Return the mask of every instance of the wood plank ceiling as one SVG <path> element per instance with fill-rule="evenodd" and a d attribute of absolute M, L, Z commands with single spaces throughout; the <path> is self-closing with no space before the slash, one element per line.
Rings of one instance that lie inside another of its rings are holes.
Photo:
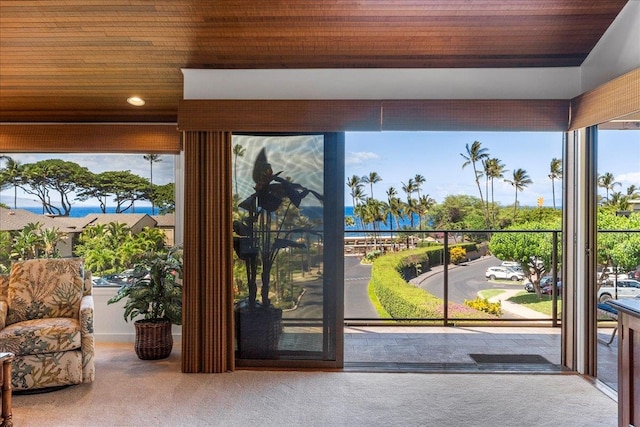
<path fill-rule="evenodd" d="M 326 0 L 210 0 L 100 0 L 32 1 L 0 0 L 0 122 L 175 122 L 178 103 L 182 96 L 182 68 L 340 68 L 381 67 L 404 68 L 425 67 L 544 67 L 579 66 L 628 0 Z M 124 101 L 134 94 L 147 99 L 146 107 L 134 108 Z"/>

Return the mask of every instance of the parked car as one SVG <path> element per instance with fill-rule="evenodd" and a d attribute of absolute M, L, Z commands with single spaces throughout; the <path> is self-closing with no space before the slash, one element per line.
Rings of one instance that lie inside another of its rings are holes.
<path fill-rule="evenodd" d="M 513 261 L 505 261 L 501 263 L 500 267 L 505 267 L 518 272 L 523 273 L 523 270 L 521 264 L 517 262 Z"/>
<path fill-rule="evenodd" d="M 102 276 L 102 280 L 103 279 L 110 283 L 108 284 L 115 285 L 121 285 L 126 282 L 124 278 L 124 277 L 119 274 L 110 274 Z"/>
<path fill-rule="evenodd" d="M 640 270 L 633 270 L 628 272 L 628 277 L 629 279 L 638 280 L 640 281 Z"/>
<path fill-rule="evenodd" d="M 145 270 L 146 271 L 141 271 L 133 269 L 127 269 L 120 273 L 119 275 L 122 279 L 124 282 L 131 283 L 135 280 L 144 277 L 149 277 L 149 272 Z"/>
<path fill-rule="evenodd" d="M 524 282 L 523 281 L 525 291 L 531 293 L 535 291 L 533 283 L 528 279 L 525 279 Z"/>
<path fill-rule="evenodd" d="M 113 286 L 113 283 L 108 281 L 102 277 L 92 277 L 92 282 L 93 286 Z"/>
<path fill-rule="evenodd" d="M 552 295 L 553 287 L 552 289 L 552 284 L 553 280 L 552 276 L 544 276 L 541 280 L 540 285 L 542 295 L 543 294 L 548 295 Z M 557 295 L 559 295 L 561 291 L 562 287 L 562 282 L 558 279 L 556 283 Z"/>
<path fill-rule="evenodd" d="M 614 281 L 619 280 L 633 279 L 633 277 L 629 277 L 629 275 L 623 272 L 622 268 L 607 267 L 603 269 L 600 269 L 597 273 L 597 278 L 599 282 L 604 284 L 606 283 L 613 284 Z"/>
<path fill-rule="evenodd" d="M 640 296 L 640 281 L 629 279 L 617 281 L 617 286 L 613 283 L 606 283 L 600 286 L 597 296 L 598 300 L 603 303 L 610 299 L 623 298 L 632 298 Z"/>
<path fill-rule="evenodd" d="M 520 271 L 515 270 L 508 267 L 496 266 L 498 267 L 489 267 L 484 276 L 490 280 L 502 279 L 506 279 L 514 281 L 519 281 L 524 279 L 524 274 Z"/>
<path fill-rule="evenodd" d="M 540 281 L 540 289 L 542 294 L 551 295 L 552 293 L 552 276 L 543 276 Z M 529 279 L 525 279 L 523 283 L 525 291 L 532 293 L 535 291 L 533 283 Z M 557 294 L 560 294 L 562 283 L 559 279 L 557 282 Z"/>
<path fill-rule="evenodd" d="M 521 266 L 519 262 L 513 261 L 503 261 L 501 264 L 502 267 L 505 267 L 517 269 L 521 269 Z"/>

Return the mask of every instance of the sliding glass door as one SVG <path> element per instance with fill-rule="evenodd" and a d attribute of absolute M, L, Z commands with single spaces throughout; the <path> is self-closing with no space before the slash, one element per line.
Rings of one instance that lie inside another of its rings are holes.
<path fill-rule="evenodd" d="M 344 134 L 321 134 L 234 135 L 232 143 L 233 179 L 234 278 L 236 337 L 236 358 L 239 365 L 280 365 L 293 366 L 314 364 L 336 366 L 342 365 L 343 261 L 343 224 Z"/>

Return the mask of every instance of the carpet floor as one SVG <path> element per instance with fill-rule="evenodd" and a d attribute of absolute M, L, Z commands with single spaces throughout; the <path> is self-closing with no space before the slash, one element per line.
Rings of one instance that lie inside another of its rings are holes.
<path fill-rule="evenodd" d="M 160 361 L 142 361 L 137 358 L 130 344 L 97 344 L 96 382 L 66 388 L 54 392 L 28 395 L 13 395 L 14 424 L 19 427 L 40 426 L 330 426 L 507 426 L 600 427 L 617 425 L 617 403 L 580 376 L 564 374 L 463 374 L 270 371 L 239 371 L 221 374 L 184 374 L 180 372 L 179 348 L 174 350 L 170 358 Z"/>

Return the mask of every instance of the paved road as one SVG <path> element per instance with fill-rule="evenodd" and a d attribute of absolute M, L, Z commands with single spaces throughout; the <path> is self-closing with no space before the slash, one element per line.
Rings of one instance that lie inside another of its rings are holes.
<path fill-rule="evenodd" d="M 353 318 L 378 318 L 378 315 L 374 307 L 369 298 L 367 291 L 371 273 L 371 265 L 360 265 L 360 257 L 354 256 L 345 256 L 344 261 L 344 316 L 346 319 Z"/>
<path fill-rule="evenodd" d="M 321 319 L 323 316 L 323 282 L 321 278 L 304 283 L 304 289 L 305 291 L 299 301 L 298 307 L 294 310 L 285 310 L 282 317 L 290 319 L 296 318 L 311 319 Z"/>
<path fill-rule="evenodd" d="M 367 291 L 369 281 L 371 272 L 371 265 L 360 265 L 360 258 L 355 256 L 347 256 L 344 260 L 344 295 L 345 301 L 344 314 L 345 318 L 378 318 L 377 313 L 370 300 Z M 303 318 L 307 319 L 314 318 L 318 319 L 323 317 L 323 284 L 321 279 L 304 284 L 305 293 L 300 299 L 297 309 L 283 312 L 283 317 L 291 319 L 298 318 Z"/>
<path fill-rule="evenodd" d="M 478 260 L 451 267 L 449 271 L 449 301 L 462 304 L 465 299 L 474 299 L 480 290 L 493 288 L 498 289 L 521 290 L 523 285 L 519 282 L 505 282 L 497 283 L 486 280 L 484 276 L 486 269 L 491 266 L 499 265 L 500 261 L 494 257 L 485 257 Z M 360 258 L 355 256 L 346 256 L 344 260 L 344 319 L 365 318 L 379 318 L 370 300 L 367 291 L 372 266 L 360 264 Z M 321 318 L 323 300 L 321 280 L 305 283 L 305 294 L 301 297 L 298 309 L 284 313 L 284 318 Z M 414 280 L 422 288 L 440 298 L 444 297 L 443 266 L 436 266 L 433 270 Z"/>
<path fill-rule="evenodd" d="M 489 256 L 453 267 L 449 269 L 449 301 L 462 304 L 465 299 L 473 299 L 477 297 L 477 293 L 481 290 L 488 289 L 513 289 L 522 290 L 522 284 L 519 282 L 490 282 L 485 277 L 486 269 L 491 266 L 496 266 L 500 264 L 500 260 L 494 257 Z M 434 295 L 440 298 L 444 298 L 444 276 L 442 273 L 432 274 L 427 273 L 424 280 L 419 283 L 419 286 Z M 438 270 L 434 267 L 434 271 L 441 271 L 441 268 Z"/>

